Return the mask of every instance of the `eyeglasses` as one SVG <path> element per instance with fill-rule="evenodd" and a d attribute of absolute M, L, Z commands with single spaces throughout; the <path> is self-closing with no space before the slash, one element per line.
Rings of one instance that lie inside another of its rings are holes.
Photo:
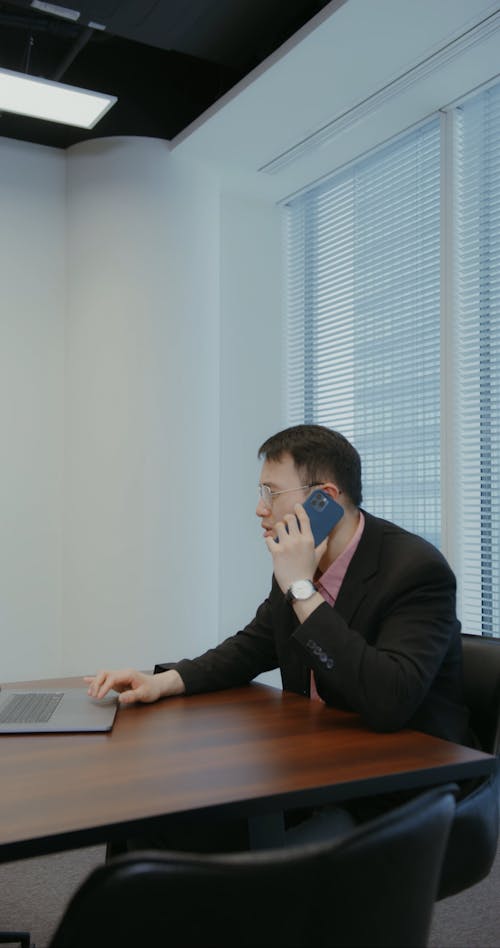
<path fill-rule="evenodd" d="M 272 491 L 268 485 L 262 484 L 258 484 L 260 497 L 268 509 L 272 509 L 273 499 L 278 495 L 285 493 L 301 490 L 306 490 L 319 485 L 317 484 L 303 485 L 298 487 L 275 491 Z"/>

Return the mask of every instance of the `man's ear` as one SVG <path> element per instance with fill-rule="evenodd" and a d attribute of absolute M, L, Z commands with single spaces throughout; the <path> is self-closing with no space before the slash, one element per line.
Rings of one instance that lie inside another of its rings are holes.
<path fill-rule="evenodd" d="M 342 492 L 336 485 L 330 482 L 321 485 L 321 489 L 330 496 L 336 501 L 338 502 L 340 496 Z"/>

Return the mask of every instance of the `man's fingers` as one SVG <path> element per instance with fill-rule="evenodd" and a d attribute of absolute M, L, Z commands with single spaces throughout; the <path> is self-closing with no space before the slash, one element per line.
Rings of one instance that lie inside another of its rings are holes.
<path fill-rule="evenodd" d="M 121 691 L 123 686 L 129 687 L 130 681 L 129 675 L 118 675 L 105 671 L 100 671 L 93 677 L 86 677 L 85 681 L 89 683 L 88 693 L 90 697 L 102 698 L 107 694 L 109 690 L 113 689 L 117 691 Z"/>
<path fill-rule="evenodd" d="M 141 700 L 142 697 L 140 693 L 141 689 L 137 688 L 138 689 L 130 689 L 125 691 L 120 694 L 118 699 L 120 704 L 131 704 Z"/>
<path fill-rule="evenodd" d="M 97 698 L 101 699 L 112 689 L 119 691 L 120 689 L 115 681 L 114 676 L 108 674 L 102 682 L 97 692 Z"/>
<path fill-rule="evenodd" d="M 284 521 L 278 521 L 274 526 L 279 541 L 281 541 L 285 538 L 287 534 L 287 530 Z"/>
<path fill-rule="evenodd" d="M 285 519 L 287 531 L 290 535 L 297 535 L 300 531 L 300 527 L 295 513 L 290 513 L 285 515 Z"/>
<path fill-rule="evenodd" d="M 99 689 L 104 681 L 106 673 L 104 672 L 99 672 L 94 676 L 85 676 L 84 681 L 89 685 L 88 690 L 89 696 L 96 697 Z"/>
<path fill-rule="evenodd" d="M 89 696 L 99 699 L 105 697 L 110 690 L 118 691 L 120 703 L 127 704 L 138 701 L 145 702 L 153 702 L 161 696 L 161 691 L 156 677 L 131 669 L 125 669 L 117 671 L 102 671 L 93 676 L 86 676 L 84 680 L 89 684 L 88 691 Z"/>
<path fill-rule="evenodd" d="M 276 548 L 277 544 L 274 538 L 272 537 L 266 537 L 265 540 L 266 545 L 271 555 L 273 554 Z"/>
<path fill-rule="evenodd" d="M 304 508 L 300 503 L 295 506 L 295 516 L 298 521 L 298 525 L 301 533 L 302 533 L 306 536 L 311 533 L 310 522 L 308 515 Z"/>

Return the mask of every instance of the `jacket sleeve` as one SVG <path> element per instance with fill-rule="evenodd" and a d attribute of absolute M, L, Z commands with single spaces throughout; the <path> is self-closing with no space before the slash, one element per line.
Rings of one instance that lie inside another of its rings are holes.
<path fill-rule="evenodd" d="M 167 668 L 175 668 L 183 680 L 187 694 L 211 691 L 244 685 L 263 672 L 276 668 L 278 664 L 274 641 L 271 600 L 267 599 L 259 607 L 255 617 L 245 628 L 213 648 L 194 659 L 186 659 L 174 664 L 156 665 L 155 672 L 162 671 Z"/>
<path fill-rule="evenodd" d="M 379 576 L 374 579 L 375 588 L 367 593 L 374 605 L 364 623 L 362 633 L 355 627 L 360 615 L 356 613 L 350 627 L 338 611 L 326 604 L 319 606 L 304 623 L 294 630 L 293 639 L 303 659 L 314 671 L 319 693 L 327 702 L 340 703 L 360 713 L 366 724 L 376 730 L 389 731 L 400 729 L 408 723 L 424 700 L 436 676 L 442 673 L 442 664 L 453 637 L 458 635 L 460 626 L 455 616 L 455 579 L 445 560 L 437 557 L 408 568 L 408 563 L 386 584 L 392 592 L 382 593 L 378 587 L 384 585 Z"/>

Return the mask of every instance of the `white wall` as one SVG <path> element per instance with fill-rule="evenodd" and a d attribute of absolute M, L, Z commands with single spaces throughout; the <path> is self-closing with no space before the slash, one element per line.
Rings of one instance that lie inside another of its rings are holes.
<path fill-rule="evenodd" d="M 157 660 L 176 659 L 208 647 L 216 639 L 218 594 L 219 286 L 219 199 L 215 179 L 196 168 L 172 160 L 165 142 L 141 139 L 113 139 L 87 143 L 71 149 L 68 160 L 68 315 L 66 385 L 66 448 L 63 670 L 68 673 L 94 669 L 96 665 L 130 664 L 148 668 Z"/>
<path fill-rule="evenodd" d="M 254 513 L 259 467 L 255 452 L 263 439 L 282 424 L 281 357 L 281 214 L 275 206 L 224 191 L 212 173 L 171 155 L 165 142 L 141 139 L 111 139 L 84 143 L 66 153 L 0 140 L 0 236 L 2 275 L 0 334 L 2 462 L 0 470 L 0 629 L 4 657 L 1 680 L 84 673 L 102 665 L 132 664 L 149 668 L 155 661 L 197 654 L 248 621 L 270 584 L 270 563 Z"/>
<path fill-rule="evenodd" d="M 0 139 L 0 573 L 0 609 L 1 679 L 50 675 L 58 666 L 60 651 L 61 581 L 61 527 L 63 392 L 63 343 L 65 272 L 64 244 L 65 154 L 54 150 Z"/>
<path fill-rule="evenodd" d="M 281 212 L 275 205 L 225 192 L 221 204 L 221 285 L 220 472 L 220 639 L 233 633 L 253 617 L 256 607 L 268 593 L 271 580 L 271 562 L 255 513 L 258 497 L 257 488 L 261 463 L 257 458 L 257 449 L 267 437 L 284 426 L 284 409 L 282 375 L 282 281 Z"/>

